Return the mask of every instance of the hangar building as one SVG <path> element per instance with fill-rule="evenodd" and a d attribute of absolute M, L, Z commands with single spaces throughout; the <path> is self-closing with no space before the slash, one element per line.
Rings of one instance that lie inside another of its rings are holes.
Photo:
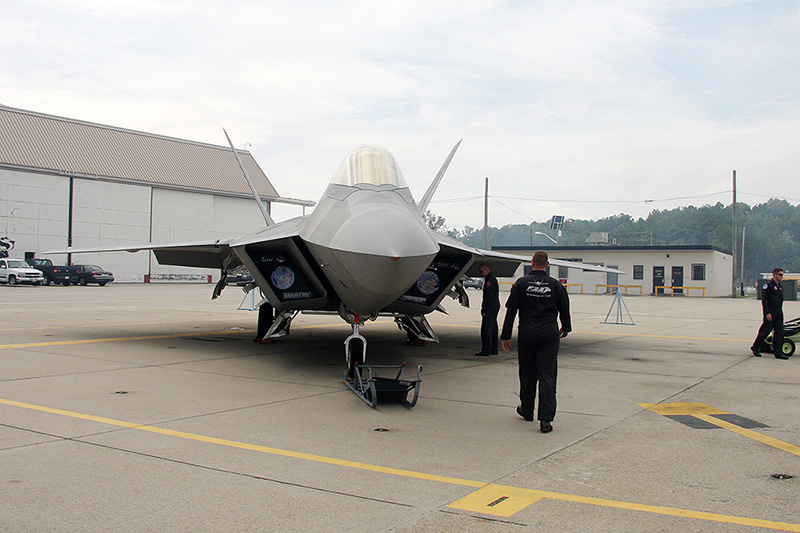
<path fill-rule="evenodd" d="M 230 148 L 0 106 L 0 236 L 15 243 L 9 255 L 16 258 L 43 257 L 42 251 L 72 247 L 116 246 L 144 242 L 163 243 L 199 241 L 239 236 L 263 228 L 265 222 Z M 151 252 L 128 252 L 49 257 L 56 264 L 98 264 L 114 273 L 118 281 L 137 281 L 165 279 L 218 279 L 219 271 L 159 265 Z M 268 210 L 273 201 L 311 207 L 313 202 L 280 197 L 251 154 L 236 149 Z"/>
<path fill-rule="evenodd" d="M 709 245 L 683 245 L 679 246 L 553 246 L 537 248 L 547 251 L 551 258 L 569 261 L 575 261 L 615 268 L 624 271 L 626 275 L 598 273 L 566 268 L 551 268 L 550 275 L 567 284 L 570 292 L 603 293 L 615 290 L 609 286 L 618 285 L 623 294 L 703 296 L 708 297 L 730 296 L 733 264 L 732 254 Z M 527 246 L 498 246 L 491 249 L 529 257 L 534 250 Z"/>

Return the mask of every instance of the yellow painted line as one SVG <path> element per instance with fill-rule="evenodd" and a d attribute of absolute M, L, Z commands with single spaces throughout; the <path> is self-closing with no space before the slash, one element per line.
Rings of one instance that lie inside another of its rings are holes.
<path fill-rule="evenodd" d="M 664 403 L 660 404 L 643 403 L 639 406 L 665 416 L 676 415 L 690 415 L 719 427 L 795 455 L 800 456 L 800 447 L 737 425 L 711 415 L 726 414 L 731 414 L 727 412 L 702 403 Z"/>
<path fill-rule="evenodd" d="M 474 492 L 467 496 L 448 505 L 447 507 L 468 511 L 505 517 L 510 517 L 545 497 L 541 491 L 495 484 L 491 484 L 486 487 Z"/>
<path fill-rule="evenodd" d="M 741 427 L 731 423 L 711 416 L 703 415 L 693 415 L 698 418 L 738 434 L 795 455 L 800 457 L 800 447 L 746 428 Z"/>
<path fill-rule="evenodd" d="M 254 330 L 224 330 L 226 331 L 206 332 L 195 332 L 191 333 L 145 336 L 108 338 L 98 339 L 89 339 L 66 341 L 53 341 L 34 343 L 0 345 L 0 349 L 24 348 L 88 344 L 114 342 L 121 342 L 158 339 L 179 338 L 226 334 L 244 333 L 256 331 Z"/>
<path fill-rule="evenodd" d="M 593 505 L 611 508 L 644 512 L 669 516 L 764 528 L 783 531 L 800 532 L 800 524 L 787 523 L 712 513 L 660 506 L 649 505 L 573 495 L 492 484 L 448 506 L 453 508 L 508 517 L 531 504 L 542 499 L 547 499 Z"/>
<path fill-rule="evenodd" d="M 256 331 L 255 329 L 238 329 L 236 330 L 230 330 L 186 333 L 180 334 L 170 334 L 147 336 L 125 337 L 94 339 L 88 339 L 65 341 L 52 341 L 33 343 L 27 343 L 0 345 L 0 349 L 28 348 L 35 347 L 60 346 L 115 342 L 123 342 L 147 340 L 177 338 L 200 337 L 204 336 L 233 334 L 244 333 L 252 333 Z M 294 330 L 328 328 L 342 326 L 337 322 L 336 324 L 320 325 L 310 325 L 295 327 Z"/>
<path fill-rule="evenodd" d="M 477 488 L 484 487 L 487 483 L 387 467 L 379 466 L 353 461 L 328 457 L 264 446 L 223 439 L 123 421 L 75 412 L 9 400 L 0 398 L 0 404 L 18 407 L 116 426 L 202 442 L 299 459 L 340 466 L 413 478 Z"/>
<path fill-rule="evenodd" d="M 667 335 L 645 334 L 624 333 L 604 332 L 593 332 L 575 331 L 571 334 L 578 333 L 592 335 L 602 335 L 609 336 L 630 337 L 659 338 L 667 339 L 688 340 L 716 341 L 733 342 L 748 342 L 752 343 L 752 339 L 738 339 L 720 338 L 698 337 L 675 336 Z"/>
<path fill-rule="evenodd" d="M 125 337 L 64 341 L 52 341 L 36 343 L 27 343 L 0 345 L 0 349 L 6 349 L 74 345 L 113 342 L 127 342 L 132 341 L 190 337 L 212 335 L 239 333 L 253 333 L 254 329 L 246 330 L 229 330 L 213 332 L 156 335 L 152 336 Z M 662 338 L 666 339 L 683 340 L 724 341 L 731 342 L 752 342 L 752 339 L 737 339 L 715 338 L 672 336 L 666 335 L 596 332 L 574 331 L 573 334 L 577 333 L 589 335 L 599 335 L 623 337 Z M 343 326 L 339 322 L 330 324 L 295 326 L 294 330 L 329 328 Z M 442 327 L 458 327 L 478 329 L 480 325 L 464 324 L 459 325 L 443 323 L 432 323 L 431 326 Z M 377 321 L 376 324 L 391 324 L 391 321 Z"/>
<path fill-rule="evenodd" d="M 578 334 L 623 337 L 661 338 L 662 339 L 685 340 L 717 341 L 730 342 L 747 342 L 752 343 L 752 339 L 735 339 L 725 338 L 695 337 L 666 335 L 648 334 L 609 332 L 593 331 L 576 331 L 570 332 L 570 335 Z M 461 327 L 466 328 L 479 329 L 481 325 L 465 324 L 431 323 L 432 326 L 441 327 Z"/>
<path fill-rule="evenodd" d="M 258 452 L 363 470 L 480 489 L 453 503 L 449 507 L 486 514 L 509 517 L 542 499 L 571 502 L 671 516 L 795 532 L 800 532 L 800 524 L 787 523 L 697 511 L 596 498 L 514 487 L 375 465 L 229 440 L 172 430 L 21 402 L 0 398 L 0 404 L 17 407 L 163 435 Z"/>
<path fill-rule="evenodd" d="M 713 407 L 703 403 L 698 403 L 687 402 L 683 403 L 660 403 L 658 404 L 644 403 L 637 404 L 640 406 L 657 413 L 665 416 L 674 415 L 690 415 L 695 416 L 702 415 L 725 414 L 731 414 L 727 412 Z"/>

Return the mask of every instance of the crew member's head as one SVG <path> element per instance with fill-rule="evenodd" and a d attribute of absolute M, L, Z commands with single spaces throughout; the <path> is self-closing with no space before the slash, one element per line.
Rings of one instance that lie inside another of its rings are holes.
<path fill-rule="evenodd" d="M 482 263 L 481 265 L 480 263 L 478 270 L 480 275 L 484 277 L 485 277 L 491 272 L 489 267 L 487 263 Z"/>
<path fill-rule="evenodd" d="M 545 270 L 549 263 L 549 258 L 547 252 L 542 250 L 537 250 L 539 251 L 534 252 L 532 259 L 532 265 L 534 269 L 541 270 Z"/>
<path fill-rule="evenodd" d="M 773 278 L 778 284 L 782 281 L 784 273 L 784 269 L 775 267 L 773 270 Z"/>

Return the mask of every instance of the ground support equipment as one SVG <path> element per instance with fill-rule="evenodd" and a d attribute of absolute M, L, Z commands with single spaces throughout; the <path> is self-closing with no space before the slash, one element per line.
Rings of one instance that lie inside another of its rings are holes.
<path fill-rule="evenodd" d="M 379 403 L 400 403 L 408 408 L 414 407 L 418 399 L 421 380 L 422 365 L 418 365 L 418 372 L 415 380 L 405 380 L 403 374 L 406 363 L 401 365 L 356 365 L 354 375 L 351 379 L 345 373 L 345 384 L 361 399 L 371 407 L 375 407 Z M 398 370 L 394 378 L 379 377 L 375 369 L 387 369 Z M 408 399 L 408 395 L 413 389 L 413 396 L 410 402 Z"/>

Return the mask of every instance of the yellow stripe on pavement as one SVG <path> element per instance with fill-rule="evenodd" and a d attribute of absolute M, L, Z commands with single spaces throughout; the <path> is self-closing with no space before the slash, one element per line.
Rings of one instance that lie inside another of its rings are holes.
<path fill-rule="evenodd" d="M 713 415 L 719 415 L 732 414 L 703 403 L 688 403 L 663 403 L 659 404 L 645 403 L 637 404 L 644 408 L 664 416 L 677 415 L 688 415 L 754 440 L 798 456 L 800 456 L 800 447 L 726 421 Z"/>
<path fill-rule="evenodd" d="M 0 404 L 43 412 L 174 437 L 321 463 L 363 470 L 480 489 L 453 503 L 448 507 L 497 516 L 511 516 L 542 499 L 563 501 L 701 520 L 773 529 L 800 533 L 800 524 L 787 523 L 727 515 L 619 501 L 521 488 L 381 466 L 235 441 L 172 430 L 21 402 L 0 398 Z"/>

